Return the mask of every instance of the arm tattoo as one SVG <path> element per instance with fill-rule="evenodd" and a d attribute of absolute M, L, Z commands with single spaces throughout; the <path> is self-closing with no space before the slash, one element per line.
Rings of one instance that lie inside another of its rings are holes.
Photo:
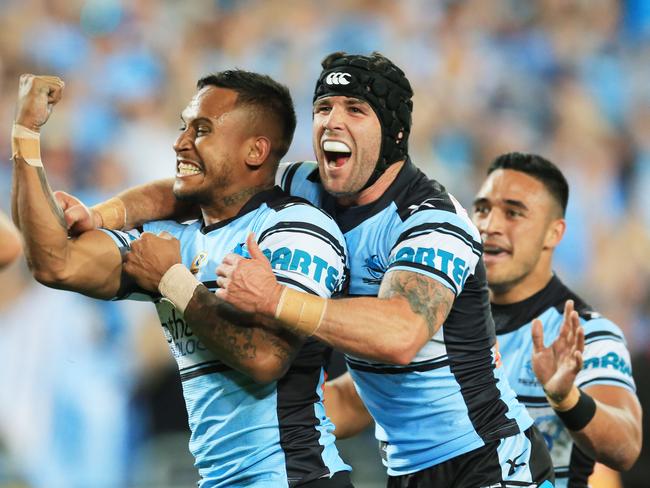
<path fill-rule="evenodd" d="M 453 292 L 437 281 L 417 273 L 406 271 L 393 271 L 386 276 L 389 280 L 387 291 L 379 294 L 379 298 L 390 298 L 396 295 L 406 298 L 413 312 L 423 317 L 428 328 L 429 336 L 432 337 L 445 320 L 452 306 L 454 297 Z"/>
<path fill-rule="evenodd" d="M 59 223 L 67 232 L 67 226 L 65 221 L 64 214 L 62 210 L 56 202 L 52 191 L 49 184 L 43 167 L 37 167 L 37 172 L 43 192 L 53 213 L 56 216 Z"/>
<path fill-rule="evenodd" d="M 220 300 L 204 286 L 198 286 L 185 312 L 185 319 L 202 342 L 230 366 L 237 368 L 248 361 L 253 361 L 266 354 L 271 354 L 277 358 L 284 364 L 292 359 L 298 349 L 294 341 L 273 333 L 253 324 L 250 316 L 245 316 L 236 310 L 230 305 Z"/>

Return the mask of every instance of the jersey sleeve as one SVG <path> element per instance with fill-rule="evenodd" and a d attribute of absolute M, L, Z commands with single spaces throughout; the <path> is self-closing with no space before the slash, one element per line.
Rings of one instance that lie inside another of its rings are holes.
<path fill-rule="evenodd" d="M 347 282 L 348 275 L 345 244 L 343 236 L 333 220 L 323 212 L 307 204 L 293 204 L 280 210 L 266 220 L 258 235 L 258 244 L 268 259 L 279 282 L 294 289 L 328 298 L 341 294 Z"/>
<path fill-rule="evenodd" d="M 585 330 L 585 349 L 583 355 L 584 361 L 583 368 L 577 376 L 576 383 L 578 387 L 587 387 L 593 385 L 604 385 L 619 386 L 635 392 L 636 386 L 632 374 L 630 354 L 627 348 L 626 342 L 622 332 L 615 324 L 604 318 L 595 318 L 582 323 Z"/>
<path fill-rule="evenodd" d="M 301 162 L 293 162 L 281 163 L 276 173 L 276 184 L 291 195 L 305 199 L 315 206 L 319 206 L 321 198 L 322 190 L 319 180 L 314 178 L 318 173 L 317 168 L 317 163 L 309 161 L 303 161 Z"/>
<path fill-rule="evenodd" d="M 456 296 L 460 294 L 468 276 L 474 273 L 482 253 L 482 247 L 478 232 L 467 216 L 441 210 L 426 210 L 413 214 L 399 226 L 395 243 L 390 251 L 388 271 L 403 270 L 422 274 L 438 281 L 453 291 Z"/>

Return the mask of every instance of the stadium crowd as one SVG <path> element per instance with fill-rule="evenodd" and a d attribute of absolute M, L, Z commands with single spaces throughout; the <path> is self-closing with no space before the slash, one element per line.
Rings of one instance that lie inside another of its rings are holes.
<path fill-rule="evenodd" d="M 383 1 L 377 0 L 285 1 L 196 0 L 191 2 L 143 0 L 5 0 L 0 3 L 0 132 L 0 153 L 10 154 L 10 132 L 18 76 L 24 72 L 57 74 L 67 81 L 66 95 L 43 135 L 43 155 L 52 187 L 76 194 L 91 204 L 128 186 L 172 175 L 175 159 L 170 143 L 175 137 L 177 112 L 194 89 L 195 80 L 207 72 L 237 67 L 269 74 L 291 88 L 298 114 L 298 129 L 286 160 L 313 159 L 311 144 L 311 97 L 321 58 L 330 51 L 367 52 L 379 50 L 400 64 L 413 84 L 415 107 L 409 152 L 427 174 L 441 181 L 468 208 L 492 158 L 509 151 L 535 152 L 555 161 L 567 176 L 572 190 L 567 214 L 568 232 L 556 253 L 556 266 L 564 281 L 624 330 L 634 359 L 633 368 L 641 401 L 647 400 L 650 353 L 650 163 L 650 6 L 642 0 L 539 0 L 531 3 L 512 0 Z M 0 274 L 0 351 L 5 361 L 0 373 L 0 483 L 39 487 L 187 486 L 195 475 L 184 443 L 161 433 L 182 430 L 185 420 L 165 342 L 152 310 L 145 306 L 98 302 L 44 288 L 29 278 L 22 262 Z M 0 161 L 0 207 L 8 211 L 12 164 L 7 157 Z M 625 487 L 643 486 L 650 466 L 645 449 L 635 469 L 625 477 Z M 378 460 L 355 460 L 352 449 L 346 460 L 359 471 L 355 482 L 360 488 Z M 374 449 L 371 435 L 358 441 Z"/>

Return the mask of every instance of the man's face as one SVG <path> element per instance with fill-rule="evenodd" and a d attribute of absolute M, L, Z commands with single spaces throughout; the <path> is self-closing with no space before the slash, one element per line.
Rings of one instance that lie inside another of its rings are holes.
<path fill-rule="evenodd" d="M 237 177 L 238 163 L 241 158 L 241 152 L 248 133 L 246 128 L 250 123 L 250 118 L 245 108 L 235 107 L 237 93 L 232 90 L 207 85 L 196 93 L 181 115 L 182 123 L 181 132 L 173 146 L 177 156 L 176 165 L 176 177 L 173 188 L 175 196 L 182 200 L 187 200 L 200 204 L 208 204 L 218 195 L 221 189 L 228 188 Z"/>
<path fill-rule="evenodd" d="M 351 196 L 361 191 L 375 168 L 381 147 L 381 126 L 375 113 L 369 104 L 358 99 L 342 96 L 333 96 L 319 99 L 313 105 L 313 146 L 318 163 L 321 180 L 326 190 L 331 194 L 338 197 Z"/>
<path fill-rule="evenodd" d="M 545 264 L 539 262 L 544 250 L 551 249 L 559 239 L 555 240 L 556 234 L 551 234 L 551 226 L 560 219 L 559 206 L 553 199 L 542 182 L 520 171 L 499 169 L 492 172 L 484 182 L 474 202 L 473 209 L 473 220 L 480 231 L 484 249 L 483 257 L 486 268 L 489 287 L 494 291 L 501 293 L 508 291 L 532 274 L 538 272 L 543 273 Z"/>

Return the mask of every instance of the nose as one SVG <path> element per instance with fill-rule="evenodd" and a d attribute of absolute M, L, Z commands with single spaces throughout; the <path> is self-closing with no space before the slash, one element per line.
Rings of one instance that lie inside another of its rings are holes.
<path fill-rule="evenodd" d="M 502 233 L 503 229 L 503 217 L 501 212 L 497 209 L 493 208 L 477 218 L 477 227 L 482 236 L 488 236 Z"/>
<path fill-rule="evenodd" d="M 329 112 L 325 118 L 323 122 L 323 127 L 327 130 L 333 130 L 342 129 L 344 125 L 344 118 L 343 120 L 344 110 L 337 105 L 334 105 Z"/>
<path fill-rule="evenodd" d="M 173 148 L 176 153 L 179 153 L 185 150 L 188 150 L 191 146 L 191 139 L 188 133 L 187 129 L 180 131 L 180 133 L 173 144 Z"/>

